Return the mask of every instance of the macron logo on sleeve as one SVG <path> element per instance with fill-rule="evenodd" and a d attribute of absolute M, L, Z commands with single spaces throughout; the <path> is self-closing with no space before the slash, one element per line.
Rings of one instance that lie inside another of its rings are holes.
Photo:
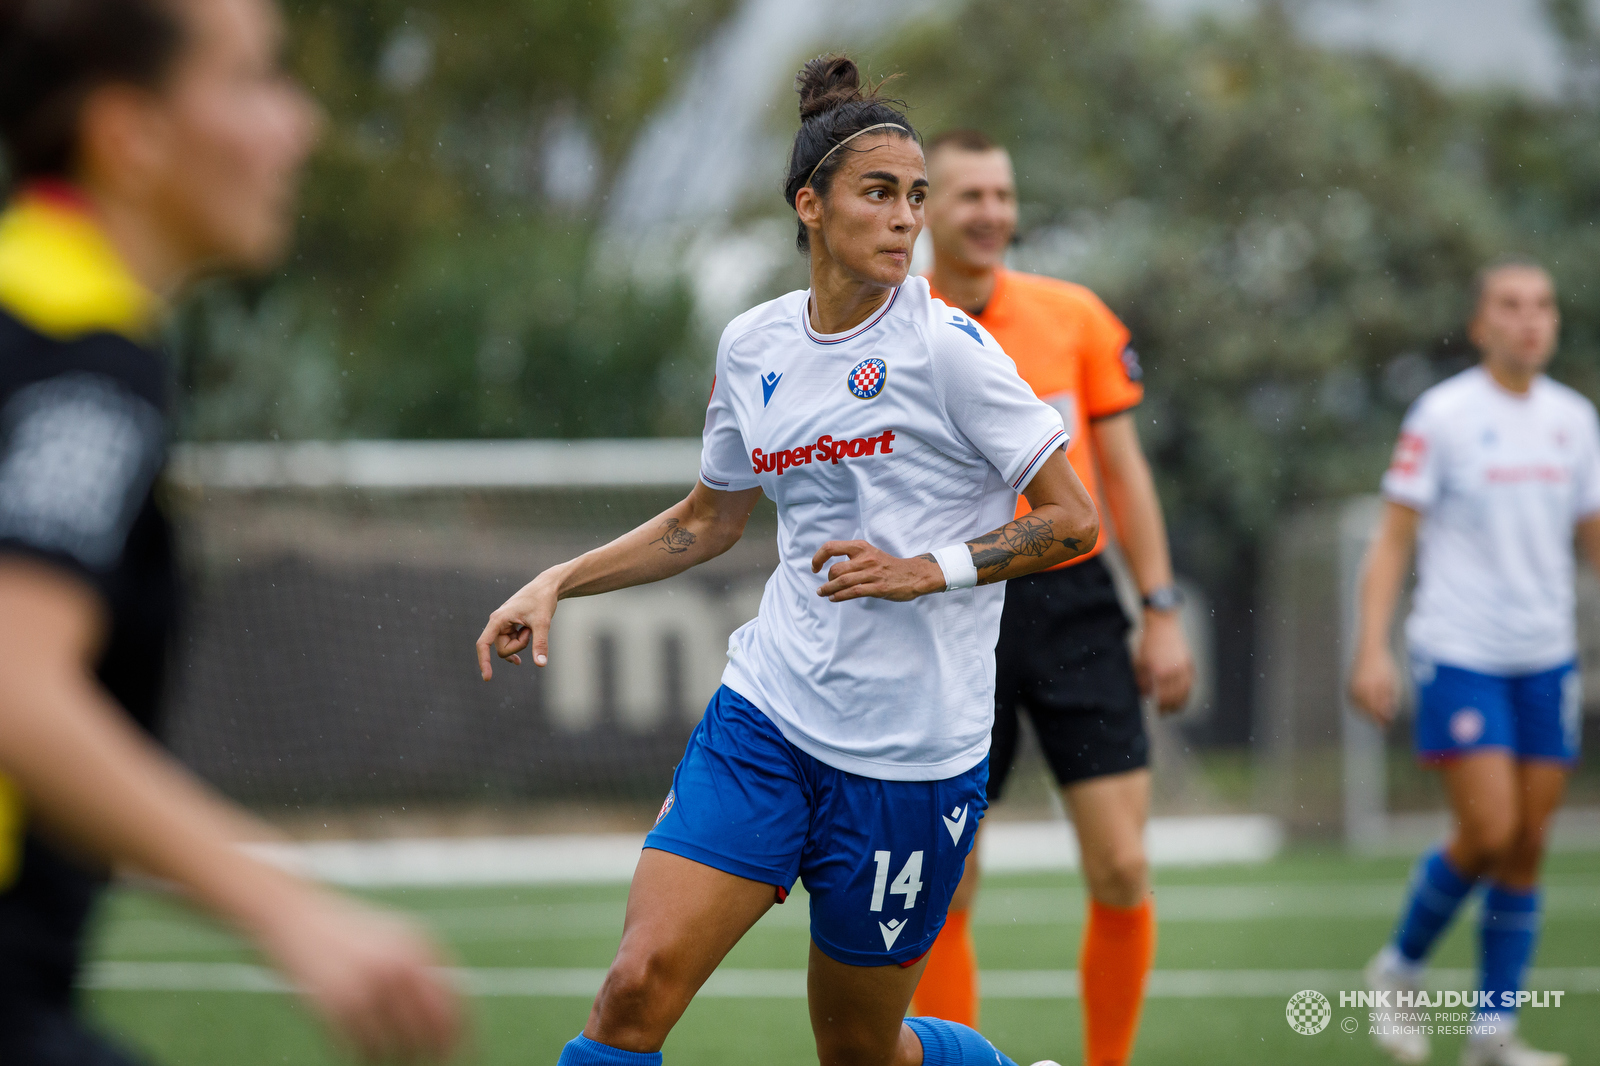
<path fill-rule="evenodd" d="M 761 377 L 763 392 L 763 406 L 768 406 L 774 392 L 781 380 L 782 373 L 770 372 Z"/>
<path fill-rule="evenodd" d="M 948 324 L 952 325 L 966 333 L 981 345 L 984 343 L 981 335 L 975 324 L 966 316 L 956 313 Z"/>

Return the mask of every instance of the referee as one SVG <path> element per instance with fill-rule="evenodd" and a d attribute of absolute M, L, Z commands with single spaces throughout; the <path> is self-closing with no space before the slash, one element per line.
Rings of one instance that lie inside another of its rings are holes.
<path fill-rule="evenodd" d="M 1154 953 L 1155 919 L 1142 840 L 1151 783 L 1140 694 L 1151 694 L 1164 714 L 1184 706 L 1193 680 L 1192 660 L 1176 616 L 1182 600 L 1173 581 L 1163 518 L 1131 413 L 1144 397 L 1139 365 L 1126 328 L 1093 293 L 1079 285 L 1004 269 L 1003 258 L 1018 224 L 1015 185 L 1010 155 L 982 133 L 968 130 L 941 134 L 928 144 L 927 223 L 934 247 L 933 294 L 970 315 L 993 335 L 1036 395 L 1059 410 L 1071 439 L 1067 455 L 1084 484 L 1103 501 L 1145 603 L 1138 650 L 1130 657 L 1127 640 L 1130 625 L 1100 553 L 1108 538 L 1066 564 L 1008 582 L 996 662 L 996 702 L 988 795 L 998 800 L 1012 768 L 1021 714 L 1029 714 L 1076 830 L 1090 901 L 1080 960 L 1086 1062 L 1098 1066 L 1126 1063 L 1134 1041 L 1145 979 Z M 918 1010 L 976 1025 L 978 990 L 967 912 L 978 885 L 977 849 L 973 850 L 944 931 L 936 943 L 914 1001 Z"/>
<path fill-rule="evenodd" d="M 0 138 L 13 187 L 0 220 L 0 1062 L 8 1066 L 124 1066 L 134 1060 L 82 1024 L 74 1003 L 86 921 L 111 868 L 124 865 L 172 883 L 195 903 L 248 935 L 339 1033 L 369 1058 L 411 1058 L 446 1054 L 458 1027 L 456 1001 L 433 973 L 433 947 L 406 925 L 352 904 L 245 856 L 236 842 L 270 833 L 193 780 L 153 742 L 171 636 L 180 606 L 171 539 L 155 488 L 164 463 L 170 373 L 152 342 L 167 301 L 203 271 L 265 268 L 280 255 L 290 229 L 295 177 L 313 141 L 317 114 L 277 65 L 282 32 L 271 0 L 0 0 Z"/>

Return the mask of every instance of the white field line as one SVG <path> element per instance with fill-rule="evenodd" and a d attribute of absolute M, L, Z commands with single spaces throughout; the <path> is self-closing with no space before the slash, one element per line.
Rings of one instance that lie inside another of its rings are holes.
<path fill-rule="evenodd" d="M 1328 885 L 1228 885 L 1156 887 L 1156 909 L 1159 923 L 1227 923 L 1279 920 L 1355 920 L 1395 918 L 1404 895 L 1404 884 L 1395 882 Z M 477 907 L 420 908 L 411 911 L 449 941 L 462 944 L 508 941 L 559 941 L 620 937 L 624 906 L 621 901 L 549 904 L 500 904 Z M 195 920 L 147 918 L 120 921 L 109 926 L 101 951 L 122 958 L 144 954 L 232 952 L 241 942 L 227 931 Z M 1045 927 L 1078 925 L 1083 921 L 1085 902 L 1081 889 L 1065 888 L 985 889 L 974 913 L 974 924 L 986 927 Z M 1544 912 L 1567 920 L 1600 919 L 1600 894 L 1587 886 L 1557 884 L 1545 887 Z M 756 930 L 807 929 L 809 912 L 806 893 L 798 889 L 785 905 L 770 909 Z"/>
<path fill-rule="evenodd" d="M 631 878 L 645 837 L 640 833 L 510 837 L 329 841 L 251 846 L 253 853 L 301 873 L 333 883 L 356 887 L 434 887 L 499 884 L 505 885 L 627 883 Z M 1275 819 L 1255 815 L 1153 818 L 1147 828 L 1146 844 L 1151 863 L 1159 868 L 1266 862 L 1281 850 L 1284 830 Z M 985 869 L 993 873 L 1069 870 L 1078 868 L 1077 843 L 1067 822 L 999 822 L 986 828 L 980 846 Z"/>
<path fill-rule="evenodd" d="M 87 989 L 137 991 L 283 993 L 291 989 L 270 970 L 246 963 L 107 962 L 91 965 L 80 986 Z M 1361 989 L 1363 981 L 1358 970 L 1155 970 L 1150 976 L 1146 994 L 1152 999 L 1279 998 L 1310 987 L 1326 993 Z M 478 997 L 592 997 L 599 989 L 605 971 L 591 968 L 460 968 L 449 972 L 463 992 Z M 713 974 L 697 995 L 707 998 L 805 998 L 806 971 L 771 969 L 722 969 Z M 1065 970 L 987 970 L 981 974 L 982 996 L 989 999 L 1048 1000 L 1078 997 L 1078 972 Z M 1534 989 L 1560 989 L 1572 994 L 1600 992 L 1600 968 L 1544 968 L 1531 971 L 1528 986 Z M 1441 988 L 1470 988 L 1476 976 L 1470 970 L 1433 970 L 1430 983 Z"/>
<path fill-rule="evenodd" d="M 1403 882 L 1387 882 L 1326 886 L 1233 885 L 1156 887 L 1156 912 L 1160 923 L 1252 922 L 1291 919 L 1362 919 L 1395 917 L 1406 893 Z M 619 933 L 624 904 L 618 903 L 585 903 L 544 906 L 524 904 L 478 908 L 421 909 L 414 913 L 451 939 L 484 936 L 493 939 L 522 935 L 534 939 L 575 939 L 600 933 Z M 1058 926 L 1082 923 L 1086 898 L 1079 888 L 994 889 L 980 894 L 973 920 L 980 926 Z M 1600 917 L 1600 894 L 1585 886 L 1550 886 L 1545 889 L 1543 912 L 1567 918 Z M 806 928 L 809 924 L 808 896 L 798 889 L 783 906 L 770 909 L 756 928 Z"/>

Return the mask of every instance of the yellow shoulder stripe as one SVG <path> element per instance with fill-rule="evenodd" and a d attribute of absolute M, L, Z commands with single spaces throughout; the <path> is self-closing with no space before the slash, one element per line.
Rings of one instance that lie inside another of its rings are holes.
<path fill-rule="evenodd" d="M 0 307 L 39 333 L 63 340 L 106 329 L 136 340 L 147 340 L 160 309 L 160 301 L 132 276 L 118 254 L 86 210 L 50 198 L 24 192 L 0 216 Z"/>
<path fill-rule="evenodd" d="M 24 817 L 20 793 L 9 779 L 0 774 L 0 892 L 9 888 L 18 873 L 24 829 Z"/>

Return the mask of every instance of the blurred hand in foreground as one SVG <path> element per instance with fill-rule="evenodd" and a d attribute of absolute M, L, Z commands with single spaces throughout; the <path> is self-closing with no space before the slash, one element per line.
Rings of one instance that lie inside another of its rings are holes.
<path fill-rule="evenodd" d="M 367 1061 L 432 1062 L 448 1058 L 460 1041 L 463 1025 L 459 1000 L 442 973 L 440 955 L 430 940 L 410 923 L 313 888 L 288 901 L 265 920 L 259 942 L 330 1028 Z"/>

